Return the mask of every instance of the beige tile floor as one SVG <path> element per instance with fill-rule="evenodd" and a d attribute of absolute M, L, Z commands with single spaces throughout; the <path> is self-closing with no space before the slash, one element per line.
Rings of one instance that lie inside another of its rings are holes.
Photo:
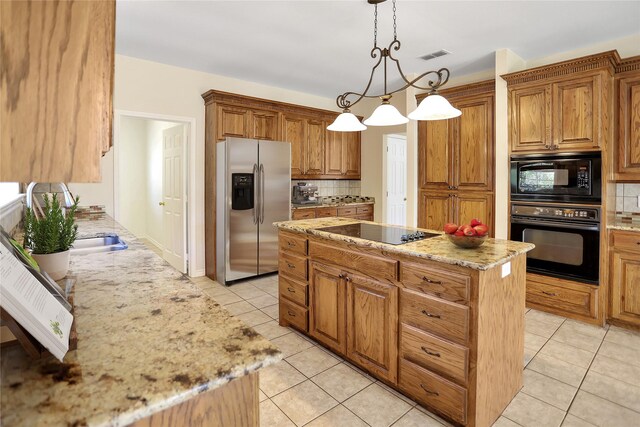
<path fill-rule="evenodd" d="M 311 426 L 392 426 L 397 427 L 450 425 L 414 402 L 389 388 L 295 331 L 278 326 L 277 279 L 275 275 L 225 287 L 206 278 L 193 279 L 206 293 L 280 347 L 285 360 L 260 372 L 260 397 L 261 427 Z M 524 375 L 524 386 L 494 425 L 501 427 L 517 426 L 534 427 L 559 426 L 569 427 L 602 426 L 611 427 L 640 426 L 640 334 L 615 327 L 600 328 L 535 310 L 528 310 L 526 315 Z"/>

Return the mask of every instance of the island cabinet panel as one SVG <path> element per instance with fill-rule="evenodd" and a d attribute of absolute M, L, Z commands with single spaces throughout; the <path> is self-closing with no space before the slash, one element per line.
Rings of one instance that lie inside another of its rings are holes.
<path fill-rule="evenodd" d="M 112 143 L 115 18 L 115 0 L 82 2 L 14 1 L 0 1 L 0 38 L 2 46 L 0 89 L 0 182 L 101 182 L 100 157 L 110 150 Z"/>
<path fill-rule="evenodd" d="M 303 238 L 298 235 L 290 233 L 279 233 L 279 245 L 280 251 L 288 251 L 295 254 L 305 256 L 307 255 L 307 239 Z"/>
<path fill-rule="evenodd" d="M 398 301 L 398 290 L 397 286 L 373 281 L 347 272 L 345 278 L 347 285 L 347 356 L 361 366 L 392 383 L 396 383 L 397 379 Z"/>
<path fill-rule="evenodd" d="M 617 163 L 617 180 L 629 180 L 640 181 L 640 57 L 636 58 L 636 70 L 619 79 L 618 84 L 618 137 L 616 141 Z"/>
<path fill-rule="evenodd" d="M 299 279 L 305 281 L 307 280 L 307 259 L 289 252 L 280 252 L 279 259 L 279 272 L 283 272 L 291 277 Z"/>
<path fill-rule="evenodd" d="M 308 242 L 305 236 L 295 233 L 279 232 L 279 274 L 278 278 L 279 298 L 279 326 L 291 326 L 305 333 L 309 331 L 309 306 L 308 263 L 307 254 Z"/>
<path fill-rule="evenodd" d="M 406 288 L 422 293 L 433 295 L 439 298 L 454 302 L 461 304 L 467 304 L 470 297 L 470 291 L 471 277 L 467 275 L 447 271 L 433 267 L 415 263 L 400 262 L 400 280 Z"/>
<path fill-rule="evenodd" d="M 345 311 L 346 289 L 342 271 L 338 268 L 312 262 L 311 266 L 310 287 L 310 319 L 309 334 L 328 347 L 341 354 L 346 354 L 346 315 Z"/>
<path fill-rule="evenodd" d="M 616 323 L 620 323 L 624 326 L 631 326 L 640 329 L 640 232 L 611 231 L 610 272 L 610 310 L 609 317 Z"/>
<path fill-rule="evenodd" d="M 304 308 L 303 307 L 285 300 L 281 300 L 279 306 L 279 316 L 283 322 L 300 330 L 306 332 L 308 329 L 308 309 Z"/>
<path fill-rule="evenodd" d="M 308 303 L 308 283 L 292 279 L 286 276 L 279 276 L 279 292 L 280 296 L 286 298 L 302 307 L 307 307 Z"/>

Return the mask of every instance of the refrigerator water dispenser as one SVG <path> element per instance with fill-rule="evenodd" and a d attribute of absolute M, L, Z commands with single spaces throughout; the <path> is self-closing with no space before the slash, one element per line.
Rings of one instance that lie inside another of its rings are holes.
<path fill-rule="evenodd" d="M 246 210 L 254 208 L 254 175 L 250 173 L 232 173 L 232 210 Z"/>

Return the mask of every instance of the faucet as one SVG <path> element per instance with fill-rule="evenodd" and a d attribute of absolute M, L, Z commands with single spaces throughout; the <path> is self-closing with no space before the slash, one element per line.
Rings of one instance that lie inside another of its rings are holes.
<path fill-rule="evenodd" d="M 34 213 L 42 213 L 42 206 L 44 205 L 43 194 L 49 193 L 53 193 L 56 198 L 58 194 L 62 194 L 64 198 L 64 206 L 69 209 L 74 203 L 74 199 L 65 183 L 40 183 L 32 182 L 27 186 L 26 197 L 26 207 L 32 210 L 35 203 Z"/>

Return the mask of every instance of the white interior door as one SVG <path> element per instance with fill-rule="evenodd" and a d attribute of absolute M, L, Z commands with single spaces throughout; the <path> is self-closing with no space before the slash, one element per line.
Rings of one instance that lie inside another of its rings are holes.
<path fill-rule="evenodd" d="M 186 241 L 186 220 L 185 209 L 186 195 L 185 162 L 186 157 L 184 154 L 187 140 L 186 125 L 179 125 L 163 130 L 163 238 L 163 258 L 175 268 L 183 273 L 187 273 Z"/>
<path fill-rule="evenodd" d="M 399 225 L 406 225 L 406 204 L 407 198 L 406 194 L 407 178 L 406 137 L 393 135 L 389 135 L 386 139 L 387 143 L 386 152 L 386 222 L 390 224 Z"/>

